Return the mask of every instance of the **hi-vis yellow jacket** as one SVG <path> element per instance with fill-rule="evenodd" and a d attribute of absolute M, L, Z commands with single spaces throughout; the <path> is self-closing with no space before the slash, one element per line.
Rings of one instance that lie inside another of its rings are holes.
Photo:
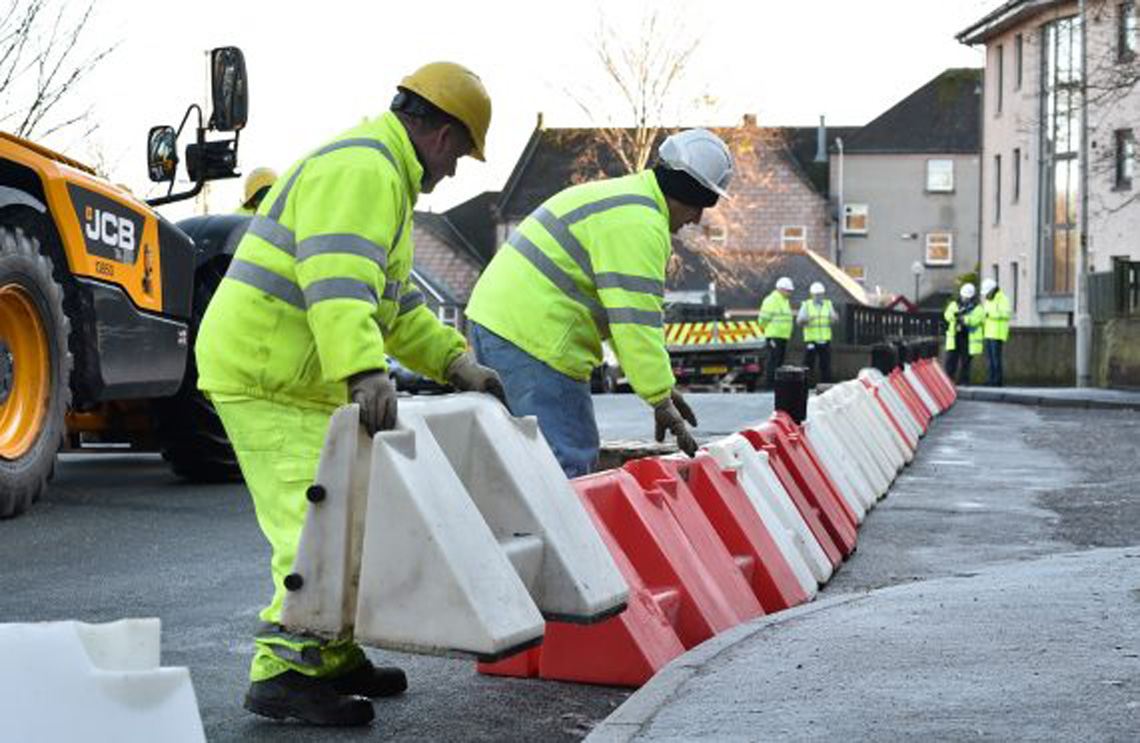
<path fill-rule="evenodd" d="M 760 308 L 758 320 L 762 327 L 766 338 L 788 340 L 792 337 L 794 317 L 790 302 L 779 290 L 773 290 L 763 301 Z"/>
<path fill-rule="evenodd" d="M 569 187 L 546 201 L 520 224 L 495 256 L 475 286 L 467 310 L 468 317 L 548 365 L 574 379 L 588 380 L 594 367 L 602 363 L 602 340 L 610 337 L 619 362 L 635 392 L 652 405 L 667 397 L 675 382 L 664 340 L 662 311 L 666 268 L 671 251 L 667 205 L 651 170 L 636 174 Z"/>
<path fill-rule="evenodd" d="M 323 407 L 343 404 L 347 398 L 346 378 L 356 372 L 387 367 L 385 354 L 391 354 L 411 369 L 441 381 L 449 363 L 466 349 L 463 337 L 440 322 L 424 304 L 423 295 L 408 284 L 413 255 L 412 214 L 423 171 L 401 122 L 390 112 L 354 128 L 295 164 L 270 190 L 238 246 L 232 262 L 203 319 L 196 345 L 200 388 L 212 394 L 261 397 Z"/>

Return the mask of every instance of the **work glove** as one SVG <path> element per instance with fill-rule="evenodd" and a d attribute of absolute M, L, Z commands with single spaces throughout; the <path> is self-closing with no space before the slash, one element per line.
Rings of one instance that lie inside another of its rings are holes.
<path fill-rule="evenodd" d="M 697 420 L 691 408 L 677 390 L 672 390 L 670 396 L 657 404 L 654 408 L 654 415 L 656 427 L 655 437 L 658 442 L 664 441 L 665 430 L 672 432 L 676 439 L 679 448 L 690 457 L 695 456 L 698 447 L 695 439 L 687 426 L 686 421 L 693 426 L 697 426 Z"/>
<path fill-rule="evenodd" d="M 497 398 L 503 405 L 509 409 L 505 391 L 500 378 L 496 371 L 488 367 L 478 364 L 470 353 L 463 353 L 450 363 L 446 371 L 446 376 L 449 383 L 458 390 L 481 392 L 490 394 Z"/>
<path fill-rule="evenodd" d="M 371 437 L 379 431 L 389 430 L 395 427 L 397 415 L 397 391 L 387 372 L 382 370 L 370 370 L 351 375 L 348 380 L 349 399 L 360 406 L 360 423 Z"/>

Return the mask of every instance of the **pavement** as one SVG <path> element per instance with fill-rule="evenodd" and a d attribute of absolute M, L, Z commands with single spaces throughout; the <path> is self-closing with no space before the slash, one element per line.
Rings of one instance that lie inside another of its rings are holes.
<path fill-rule="evenodd" d="M 963 401 L 935 423 L 914 460 L 861 527 L 859 548 L 812 604 L 742 625 L 695 648 L 669 665 L 591 732 L 589 741 L 760 740 L 1138 740 L 1140 734 L 1140 476 L 1136 471 L 1136 441 L 1140 440 L 1140 416 L 1129 410 L 1058 409 Z"/>
<path fill-rule="evenodd" d="M 959 388 L 959 399 L 981 401 L 1012 403 L 1044 407 L 1070 407 L 1096 409 L 1117 409 L 1140 410 L 1140 391 L 1098 388 L 1052 387 L 979 387 L 967 386 Z"/>

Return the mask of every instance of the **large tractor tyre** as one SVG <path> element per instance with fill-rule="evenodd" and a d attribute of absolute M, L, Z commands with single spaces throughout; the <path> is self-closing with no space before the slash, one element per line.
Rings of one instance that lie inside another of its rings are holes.
<path fill-rule="evenodd" d="M 156 401 L 157 427 L 162 453 L 176 475 L 194 482 L 217 483 L 241 480 L 240 468 L 220 419 L 213 407 L 197 387 L 198 377 L 195 356 L 193 351 L 199 327 L 209 302 L 225 274 L 230 259 L 227 255 L 207 262 L 196 271 L 192 316 L 189 331 L 190 351 L 181 387 L 173 397 Z"/>
<path fill-rule="evenodd" d="M 65 416 L 70 400 L 70 376 L 72 359 L 68 346 L 70 326 L 64 310 L 64 292 L 53 276 L 51 261 L 40 252 L 40 240 L 29 225 L 9 216 L 0 216 L 0 519 L 20 514 L 43 493 L 52 474 L 64 432 Z"/>

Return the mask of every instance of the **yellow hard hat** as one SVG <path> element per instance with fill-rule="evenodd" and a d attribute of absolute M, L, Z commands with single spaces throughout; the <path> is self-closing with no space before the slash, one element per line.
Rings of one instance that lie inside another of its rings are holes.
<path fill-rule="evenodd" d="M 256 167 L 247 176 L 245 182 L 243 203 L 248 203 L 261 189 L 272 186 L 279 176 L 273 169 L 266 167 Z"/>
<path fill-rule="evenodd" d="M 420 96 L 441 110 L 457 119 L 466 126 L 474 145 L 473 157 L 484 162 L 484 147 L 492 111 L 490 98 L 479 77 L 462 65 L 448 62 L 435 62 L 424 65 L 403 79 L 399 86 Z"/>

